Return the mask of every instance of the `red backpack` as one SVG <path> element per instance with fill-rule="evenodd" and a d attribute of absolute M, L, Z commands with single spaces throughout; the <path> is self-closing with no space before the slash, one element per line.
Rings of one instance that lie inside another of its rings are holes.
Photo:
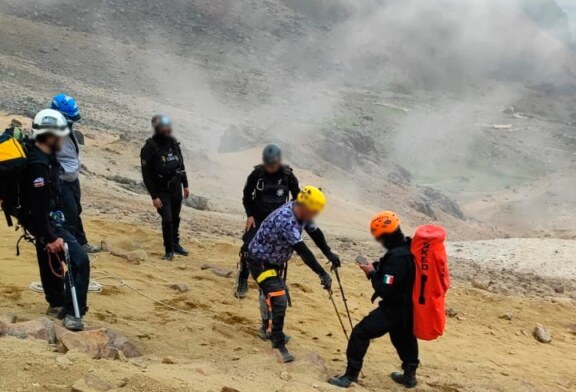
<path fill-rule="evenodd" d="M 443 334 L 446 322 L 445 309 L 445 297 L 450 285 L 450 278 L 447 260 L 447 255 L 444 243 L 447 235 L 443 227 L 432 225 L 425 225 L 418 228 L 412 240 L 411 251 L 415 260 L 415 282 L 413 292 L 414 318 L 414 333 L 417 338 L 423 340 L 434 340 Z"/>

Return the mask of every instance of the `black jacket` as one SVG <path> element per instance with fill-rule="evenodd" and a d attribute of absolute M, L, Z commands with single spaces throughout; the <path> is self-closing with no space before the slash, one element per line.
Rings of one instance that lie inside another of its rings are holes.
<path fill-rule="evenodd" d="M 141 164 L 143 179 L 145 185 L 152 199 L 158 198 L 160 193 L 166 193 L 181 192 L 183 187 L 188 188 L 188 180 L 185 171 L 185 166 L 180 146 L 175 138 L 165 139 L 154 136 L 147 140 L 141 151 Z"/>
<path fill-rule="evenodd" d="M 247 216 L 251 216 L 260 221 L 264 220 L 269 214 L 289 201 L 291 195 L 294 200 L 300 191 L 298 180 L 294 175 L 292 170 L 289 166 L 285 165 L 277 172 L 271 174 L 265 171 L 263 165 L 257 165 L 248 177 L 243 192 L 243 203 Z"/>
<path fill-rule="evenodd" d="M 27 145 L 27 166 L 21 181 L 22 197 L 21 203 L 23 210 L 22 218 L 24 227 L 35 237 L 43 243 L 50 243 L 57 239 L 52 227 L 50 219 L 50 213 L 61 209 L 61 197 L 60 166 L 56 158 L 55 154 L 47 154 L 42 151 L 32 142 Z"/>
<path fill-rule="evenodd" d="M 374 263 L 375 271 L 370 277 L 371 282 L 375 292 L 372 299 L 381 298 L 380 306 L 390 311 L 394 314 L 411 314 L 412 304 L 412 294 L 415 276 L 415 265 L 413 256 L 410 250 L 410 246 L 411 242 L 410 238 L 406 238 L 403 242 L 391 249 L 381 258 L 379 262 Z M 409 313 L 405 312 L 407 309 Z"/>

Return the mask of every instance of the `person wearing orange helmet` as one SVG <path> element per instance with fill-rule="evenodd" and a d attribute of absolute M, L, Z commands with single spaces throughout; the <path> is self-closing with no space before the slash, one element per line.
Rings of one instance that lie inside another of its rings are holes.
<path fill-rule="evenodd" d="M 412 295 L 415 273 L 415 263 L 410 249 L 411 239 L 405 236 L 401 230 L 399 217 L 392 211 L 382 211 L 372 218 L 370 227 L 373 237 L 388 251 L 379 261 L 372 263 L 358 264 L 371 282 L 375 292 L 372 298 L 372 303 L 377 297 L 381 299 L 378 307 L 362 320 L 353 330 L 350 336 L 347 352 L 347 368 L 345 374 L 328 380 L 330 384 L 345 388 L 350 387 L 352 383 L 357 381 L 363 365 L 363 360 L 372 339 L 383 337 L 387 332 L 402 362 L 403 372 L 393 372 L 390 377 L 397 383 L 409 388 L 416 387 L 416 370 L 419 364 L 418 353 L 418 344 L 413 332 L 413 314 Z"/>

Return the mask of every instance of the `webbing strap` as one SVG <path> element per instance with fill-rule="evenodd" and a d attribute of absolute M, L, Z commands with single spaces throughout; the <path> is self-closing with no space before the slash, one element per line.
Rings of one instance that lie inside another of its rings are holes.
<path fill-rule="evenodd" d="M 273 277 L 277 277 L 278 275 L 277 271 L 275 269 L 271 269 L 263 272 L 257 277 L 257 283 L 260 283 L 269 278 Z"/>

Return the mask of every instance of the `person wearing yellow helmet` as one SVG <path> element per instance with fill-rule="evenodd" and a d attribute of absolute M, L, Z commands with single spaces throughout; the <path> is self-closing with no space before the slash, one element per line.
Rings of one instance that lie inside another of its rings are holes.
<path fill-rule="evenodd" d="M 284 362 L 290 362 L 294 360 L 293 356 L 286 348 L 286 337 L 283 331 L 285 314 L 289 301 L 288 294 L 286 290 L 285 273 L 288 262 L 294 251 L 300 256 L 307 266 L 319 276 L 323 288 L 330 291 L 332 280 L 330 276 L 319 263 L 314 255 L 304 242 L 302 235 L 303 231 L 307 232 L 314 242 L 332 264 L 332 268 L 338 268 L 340 264 L 340 259 L 329 247 L 322 232 L 314 222 L 315 218 L 322 212 L 326 204 L 326 197 L 320 189 L 312 186 L 306 186 L 300 192 L 295 201 L 289 202 L 273 212 L 265 219 L 255 236 L 248 246 L 247 258 L 249 270 L 256 281 L 261 292 L 260 301 L 262 316 L 262 324 L 259 335 L 262 339 L 270 339 L 274 348 L 278 349 Z"/>

